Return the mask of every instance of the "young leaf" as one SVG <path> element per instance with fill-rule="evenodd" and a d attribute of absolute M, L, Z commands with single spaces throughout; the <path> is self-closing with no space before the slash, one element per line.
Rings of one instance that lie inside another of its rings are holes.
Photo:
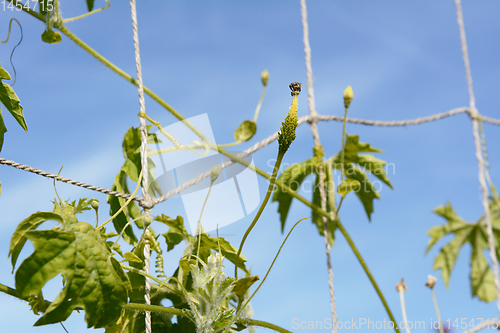
<path fill-rule="evenodd" d="M 53 213 L 49 212 L 37 212 L 20 222 L 15 231 L 11 239 L 9 252 L 8 256 L 11 257 L 12 266 L 14 270 L 19 254 L 24 246 L 26 240 L 26 234 L 31 231 L 34 230 L 44 222 L 51 220 L 57 221 L 63 224 L 63 218 L 58 214 Z"/>
<path fill-rule="evenodd" d="M 239 303 L 242 303 L 245 298 L 245 296 L 250 287 L 257 281 L 259 280 L 259 276 L 249 276 L 247 277 L 241 278 L 236 281 L 233 289 L 232 292 L 237 296 Z"/>
<path fill-rule="evenodd" d="M 321 162 L 321 158 L 313 157 L 299 164 L 297 163 L 286 168 L 277 179 L 296 192 L 304 180 L 307 176 L 316 171 L 317 165 Z M 283 232 L 287 216 L 291 205 L 293 197 L 278 186 L 276 185 L 273 196 L 272 201 L 278 201 L 278 212 L 280 213 L 281 227 Z"/>
<path fill-rule="evenodd" d="M 339 185 L 337 189 L 337 193 L 341 194 L 342 197 L 345 197 L 349 192 L 354 191 L 356 192 L 360 187 L 361 186 L 360 182 L 356 180 L 351 178 L 347 178 L 346 180 L 342 181 Z"/>
<path fill-rule="evenodd" d="M 221 237 L 211 237 L 206 233 L 201 235 L 201 241 L 199 253 L 199 257 L 205 262 L 213 251 L 218 252 L 220 245 L 220 250 L 223 256 L 227 259 L 234 264 L 236 260 L 236 256 L 238 249 L 233 246 L 227 241 Z M 242 269 L 246 274 L 248 271 L 245 264 L 247 260 L 241 253 L 238 262 L 238 268 Z M 194 246 L 193 253 L 198 253 L 197 242 L 194 242 Z"/>
<path fill-rule="evenodd" d="M 123 168 L 122 168 L 133 181 L 137 181 L 140 171 L 142 167 L 140 150 L 141 144 L 141 137 L 140 128 L 135 128 L 131 127 L 126 133 L 122 144 L 124 156 L 126 160 Z M 156 180 L 153 170 L 155 166 L 154 162 L 148 157 L 148 179 L 150 180 L 148 186 L 148 192 L 153 196 L 161 195 L 161 190 L 159 185 Z M 147 125 L 148 135 L 148 143 L 160 142 L 155 133 L 149 133 L 151 126 Z M 131 167 L 135 164 L 135 168 Z"/>
<path fill-rule="evenodd" d="M 130 202 L 128 206 L 124 209 L 113 220 L 113 224 L 117 232 L 120 233 L 127 224 L 130 218 L 135 218 L 140 216 L 140 210 L 136 217 L 135 215 L 139 209 L 133 210 L 130 208 L 137 204 L 134 202 Z M 114 183 L 111 190 L 118 191 L 124 193 L 130 193 L 127 185 L 125 172 L 121 171 L 116 175 Z M 107 198 L 107 202 L 110 206 L 110 215 L 112 216 L 125 204 L 126 200 L 123 198 L 118 197 L 109 195 Z M 134 233 L 131 225 L 128 225 L 123 235 L 123 239 L 128 243 L 133 245 L 137 243 L 137 239 Z"/>
<path fill-rule="evenodd" d="M 142 260 L 135 254 L 131 252 L 126 252 L 123 256 L 125 260 L 129 261 L 130 262 L 142 263 Z"/>
<path fill-rule="evenodd" d="M 256 123 L 252 120 L 244 120 L 236 130 L 234 134 L 234 136 L 235 140 L 240 141 L 247 141 L 251 139 L 254 135 L 256 133 L 257 127 Z"/>
<path fill-rule="evenodd" d="M 167 244 L 167 251 L 171 250 L 178 244 L 183 240 L 187 240 L 190 236 L 185 227 L 183 222 L 183 218 L 179 215 L 175 220 L 165 215 L 156 216 L 155 220 L 164 223 L 170 227 L 169 231 L 163 234 L 166 240 Z"/>
<path fill-rule="evenodd" d="M 25 131 L 28 131 L 28 128 L 24 118 L 23 112 L 23 108 L 20 104 L 20 100 L 10 85 L 1 80 L 10 80 L 11 78 L 8 72 L 0 65 L 0 100 L 11 114 Z M 3 118 L 1 111 L 0 112 L 0 152 L 2 149 L 4 139 L 4 135 L 7 131 Z"/>
<path fill-rule="evenodd" d="M 63 221 L 63 225 L 67 226 L 68 225 L 78 222 L 76 214 L 81 213 L 86 210 L 89 210 L 91 206 L 90 206 L 92 199 L 82 198 L 84 199 L 79 199 L 78 205 L 75 201 L 69 203 L 63 200 L 59 201 L 55 200 L 54 205 L 53 213 L 57 214 L 62 217 Z"/>
<path fill-rule="evenodd" d="M 80 198 L 77 204 L 76 205 L 76 201 L 74 201 L 70 204 L 73 205 L 75 208 L 75 214 L 81 213 L 86 210 L 90 210 L 92 207 L 92 202 L 97 199 L 94 199 Z"/>
<path fill-rule="evenodd" d="M 44 31 L 41 36 L 42 41 L 47 43 L 54 44 L 61 42 L 62 38 L 61 34 L 58 32 L 51 29 L 48 29 Z"/>
<path fill-rule="evenodd" d="M 435 259 L 433 269 L 441 269 L 441 274 L 446 286 L 448 286 L 451 273 L 454 267 L 460 251 L 465 244 L 469 243 L 472 248 L 472 252 L 470 260 L 471 269 L 470 276 L 472 296 L 475 296 L 484 301 L 490 302 L 496 298 L 494 278 L 484 253 L 488 246 L 486 227 L 486 222 L 482 216 L 477 223 L 467 223 L 456 214 L 451 205 L 447 202 L 446 206 L 440 206 L 433 211 L 447 220 L 447 224 L 433 227 L 428 231 L 430 238 L 426 253 L 441 239 L 446 235 L 453 234 L 454 238 L 449 243 L 442 247 Z M 500 217 L 493 215 L 492 222 L 494 226 L 495 239 L 497 240 L 500 234 Z M 499 249 L 498 241 L 495 241 L 497 253 Z"/>
<path fill-rule="evenodd" d="M 60 293 L 47 309 L 45 313 L 34 325 L 37 326 L 55 323 L 66 320 L 74 309 L 79 308 L 85 309 L 85 317 L 88 327 L 102 328 L 114 324 L 121 315 L 123 305 L 127 302 L 127 278 L 111 254 L 104 240 L 100 238 L 98 233 L 89 223 L 79 222 L 68 226 L 65 231 L 30 231 L 25 234 L 33 244 L 35 249 L 34 253 L 23 262 L 15 274 L 16 288 L 22 298 L 32 295 L 38 295 L 45 284 L 57 275 L 61 273 L 65 280 L 65 285 Z"/>

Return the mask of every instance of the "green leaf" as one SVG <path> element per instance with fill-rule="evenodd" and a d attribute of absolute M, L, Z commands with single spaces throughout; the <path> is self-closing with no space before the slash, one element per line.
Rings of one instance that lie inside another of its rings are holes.
<path fill-rule="evenodd" d="M 337 189 L 337 193 L 341 194 L 342 197 L 345 197 L 349 192 L 354 191 L 358 191 L 361 185 L 359 181 L 351 178 L 347 178 L 346 180 L 342 181 L 339 185 Z"/>
<path fill-rule="evenodd" d="M 177 245 L 184 240 L 188 240 L 190 236 L 186 229 L 184 225 L 183 218 L 179 215 L 175 220 L 165 215 L 156 216 L 155 220 L 164 223 L 171 228 L 165 233 L 162 235 L 165 237 L 167 245 L 167 251 L 171 250 Z"/>
<path fill-rule="evenodd" d="M 447 223 L 443 225 L 432 227 L 428 232 L 430 239 L 426 253 L 440 240 L 447 235 L 454 235 L 453 239 L 440 249 L 439 253 L 436 257 L 434 262 L 433 269 L 441 269 L 441 274 L 446 286 L 448 286 L 450 277 L 456 263 L 459 254 L 464 245 L 469 243 L 472 248 L 470 263 L 471 268 L 470 275 L 471 288 L 472 296 L 484 301 L 489 302 L 493 301 L 496 297 L 496 292 L 493 275 L 483 251 L 488 250 L 488 244 L 485 219 L 482 217 L 475 223 L 468 223 L 459 217 L 448 201 L 447 206 L 440 206 L 433 211 L 446 219 Z M 495 239 L 497 253 L 499 251 L 498 236 L 498 217 L 494 217 L 492 221 L 496 226 Z"/>
<path fill-rule="evenodd" d="M 94 0 L 86 0 L 88 11 L 89 12 L 91 12 L 93 10 L 94 4 Z"/>
<path fill-rule="evenodd" d="M 135 254 L 131 252 L 125 252 L 123 256 L 125 260 L 130 261 L 128 262 L 133 262 L 142 263 L 142 260 Z"/>
<path fill-rule="evenodd" d="M 355 193 L 361 201 L 364 207 L 369 220 L 371 220 L 371 214 L 373 211 L 373 199 L 379 199 L 380 197 L 373 184 L 369 179 L 366 173 L 361 169 L 351 164 L 346 166 L 344 171 L 348 179 L 351 179 L 359 182 L 360 186 Z"/>
<path fill-rule="evenodd" d="M 7 131 L 7 129 L 4 122 L 2 113 L 0 108 L 0 152 L 2 149 L 4 140 L 4 136 Z"/>
<path fill-rule="evenodd" d="M 125 163 L 122 169 L 130 178 L 132 180 L 136 182 L 139 176 L 140 171 L 142 167 L 140 150 L 141 144 L 141 137 L 140 128 L 131 127 L 126 133 L 122 144 L 123 152 L 125 159 Z M 148 188 L 148 193 L 154 197 L 161 195 L 161 188 L 157 182 L 153 170 L 155 165 L 152 159 L 148 158 L 148 177 L 149 181 Z M 149 133 L 151 126 L 147 125 L 148 135 L 148 143 L 160 142 L 155 133 Z"/>
<path fill-rule="evenodd" d="M 370 152 L 379 153 L 384 151 L 373 147 L 368 143 L 359 142 L 359 135 L 346 135 L 346 142 L 344 150 L 344 167 L 342 167 L 341 151 L 329 159 L 335 169 L 343 170 L 348 182 L 358 181 L 360 185 L 356 192 L 356 194 L 362 203 L 370 221 L 373 210 L 373 200 L 380 197 L 373 184 L 367 176 L 367 171 L 391 188 L 392 185 L 386 175 L 385 167 L 388 163 L 369 154 L 358 155 L 361 153 L 368 153 Z"/>
<path fill-rule="evenodd" d="M 251 139 L 255 134 L 257 129 L 257 127 L 256 123 L 252 120 L 244 120 L 236 130 L 234 134 L 234 136 L 235 140 L 240 141 L 247 141 Z"/>
<path fill-rule="evenodd" d="M 23 112 L 23 108 L 20 104 L 20 100 L 10 85 L 2 81 L 1 80 L 10 80 L 11 78 L 8 72 L 0 65 L 0 96 L 0 100 L 11 114 L 25 131 L 28 131 L 28 128 L 24 118 Z M 3 145 L 4 135 L 7 131 L 3 118 L 1 111 L 0 112 L 0 152 Z"/>
<path fill-rule="evenodd" d="M 306 177 L 315 171 L 317 166 L 321 161 L 321 159 L 317 157 L 313 157 L 299 164 L 297 163 L 286 168 L 278 178 L 278 180 L 296 192 Z M 286 220 L 293 198 L 289 193 L 277 186 L 276 185 L 273 195 L 272 201 L 278 201 L 278 211 L 280 215 L 281 226 L 283 232 Z"/>
<path fill-rule="evenodd" d="M 53 44 L 61 42 L 62 38 L 61 34 L 58 32 L 54 31 L 51 29 L 44 31 L 41 36 L 42 41 L 48 43 Z"/>
<path fill-rule="evenodd" d="M 325 170 L 325 182 L 324 180 L 327 207 L 327 211 L 329 212 L 333 211 L 329 207 L 336 207 L 335 202 L 335 193 L 333 176 L 331 171 L 331 167 L 330 163 L 326 163 Z M 312 210 L 312 221 L 316 226 L 321 237 L 324 237 L 324 227 L 323 216 L 319 214 L 314 210 Z M 319 174 L 315 174 L 316 177 L 314 185 L 313 202 L 316 206 L 321 207 L 321 197 L 319 179 Z M 336 229 L 335 224 L 328 220 L 327 223 L 328 232 L 327 233 L 330 246 L 333 246 L 335 237 L 335 231 Z"/>
<path fill-rule="evenodd" d="M 29 231 L 26 235 L 33 244 L 35 249 L 34 253 L 23 262 L 16 273 L 16 289 L 23 298 L 32 295 L 38 295 L 45 284 L 59 274 L 63 275 L 65 282 L 64 288 L 48 308 L 44 315 L 36 322 L 35 326 L 51 324 L 66 320 L 74 309 L 79 308 L 85 309 L 85 317 L 88 327 L 100 328 L 112 325 L 117 321 L 121 314 L 123 305 L 127 302 L 127 278 L 111 254 L 104 240 L 100 238 L 98 233 L 89 223 L 79 222 L 70 226 L 64 231 Z"/>
<path fill-rule="evenodd" d="M 46 221 L 52 220 L 57 221 L 63 224 L 63 218 L 58 214 L 53 213 L 49 212 L 37 212 L 20 222 L 15 231 L 11 239 L 10 243 L 9 252 L 8 256 L 11 257 L 13 272 L 19 255 L 27 240 L 26 236 L 29 231 L 35 230 L 39 226 Z"/>
<path fill-rule="evenodd" d="M 79 202 L 74 201 L 70 203 L 63 200 L 59 201 L 55 200 L 54 205 L 53 213 L 57 214 L 62 217 L 63 221 L 63 225 L 67 226 L 68 225 L 73 224 L 78 222 L 76 214 L 81 213 L 86 210 L 92 209 L 90 205 L 93 199 L 89 199 L 83 198 L 85 199 L 79 199 Z"/>
<path fill-rule="evenodd" d="M 4 82 L 0 82 L 0 101 L 4 104 L 6 108 L 16 120 L 22 128 L 26 131 L 28 131 L 28 128 L 24 118 L 23 112 L 23 108 L 20 104 L 20 100 L 10 85 Z"/>
<path fill-rule="evenodd" d="M 11 77 L 7 70 L 4 69 L 1 65 L 0 63 L 0 80 L 11 80 Z"/>
<path fill-rule="evenodd" d="M 220 245 L 220 250 L 223 256 L 227 259 L 234 264 L 236 260 L 236 256 L 238 249 L 232 245 L 222 237 L 211 237 L 206 233 L 201 235 L 201 241 L 199 253 L 199 257 L 206 262 L 209 256 L 213 251 L 218 252 Z M 241 253 L 238 262 L 238 268 L 242 269 L 246 274 L 248 271 L 245 264 L 247 260 Z M 198 244 L 196 240 L 194 243 L 193 253 L 198 253 Z"/>
<path fill-rule="evenodd" d="M 76 201 L 73 201 L 72 205 L 75 207 L 75 214 L 81 213 L 86 210 L 89 210 L 93 207 L 91 206 L 93 201 L 99 201 L 95 199 L 80 198 L 77 204 L 76 205 Z"/>
<path fill-rule="evenodd" d="M 234 287 L 232 291 L 238 298 L 240 304 L 245 298 L 245 296 L 248 290 L 255 282 L 259 280 L 259 276 L 248 276 L 250 277 L 246 277 L 238 279 L 235 283 Z"/>
<path fill-rule="evenodd" d="M 133 217 L 137 214 L 138 206 L 136 211 L 131 208 L 137 204 L 132 201 L 129 205 L 118 214 L 113 220 L 113 224 L 117 232 L 120 233 L 127 224 L 130 219 L 133 219 L 139 216 Z M 130 193 L 127 184 L 126 179 L 126 175 L 124 171 L 121 171 L 116 175 L 114 183 L 111 190 L 120 192 L 125 193 Z M 125 205 L 126 199 L 114 196 L 109 195 L 107 198 L 107 202 L 110 206 L 110 215 L 113 216 L 121 207 Z M 133 245 L 137 243 L 137 239 L 134 233 L 131 225 L 129 224 L 125 230 L 123 235 L 123 239 L 128 243 Z"/>
<path fill-rule="evenodd" d="M 163 234 L 166 240 L 168 246 L 167 251 L 171 250 L 182 241 L 186 239 L 188 246 L 192 246 L 193 253 L 199 253 L 199 257 L 205 262 L 212 251 L 212 250 L 218 252 L 220 245 L 220 250 L 223 256 L 225 257 L 234 264 L 236 259 L 236 255 L 238 250 L 222 237 L 211 237 L 205 233 L 201 235 L 200 245 L 200 249 L 198 252 L 198 240 L 187 232 L 183 222 L 183 218 L 179 215 L 175 220 L 165 215 L 156 216 L 155 220 L 163 223 L 169 226 L 170 228 L 168 232 Z M 241 253 L 237 266 L 247 273 L 247 269 L 245 265 L 246 259 Z"/>

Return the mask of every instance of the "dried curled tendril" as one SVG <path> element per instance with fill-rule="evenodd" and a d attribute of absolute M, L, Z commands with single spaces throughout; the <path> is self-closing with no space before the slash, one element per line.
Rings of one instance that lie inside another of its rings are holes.
<path fill-rule="evenodd" d="M 19 41 L 13 48 L 10 57 L 10 63 L 13 69 L 14 75 L 14 80 L 12 84 L 11 85 L 12 87 L 15 83 L 17 78 L 17 74 L 15 68 L 13 64 L 12 59 L 15 49 L 19 46 L 23 39 L 23 32 L 22 27 L 18 20 L 15 18 L 11 18 L 10 22 L 9 23 L 8 35 L 5 41 L 0 40 L 1 43 L 6 43 L 9 41 L 10 37 L 12 21 L 15 21 L 19 26 L 21 35 Z"/>

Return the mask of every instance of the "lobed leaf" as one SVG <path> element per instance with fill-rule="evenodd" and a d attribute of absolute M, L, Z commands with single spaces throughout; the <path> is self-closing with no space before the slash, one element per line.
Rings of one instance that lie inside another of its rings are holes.
<path fill-rule="evenodd" d="M 294 164 L 286 168 L 278 178 L 279 181 L 286 185 L 294 191 L 298 190 L 300 186 L 307 176 L 314 172 L 321 160 L 320 158 L 314 157 L 300 163 Z M 280 215 L 281 226 L 283 232 L 286 220 L 293 198 L 293 196 L 278 186 L 276 186 L 273 194 L 272 201 L 278 201 L 278 211 Z"/>
<path fill-rule="evenodd" d="M 329 159 L 335 169 L 343 170 L 348 182 L 358 181 L 361 185 L 355 190 L 353 189 L 363 205 L 369 220 L 371 220 L 371 215 L 373 212 L 373 200 L 381 198 L 367 175 L 367 171 L 392 188 L 392 185 L 386 175 L 386 172 L 384 168 L 388 163 L 371 155 L 366 154 L 360 155 L 358 154 L 372 152 L 378 153 L 383 151 L 373 147 L 368 143 L 359 142 L 359 136 L 346 134 L 346 142 L 344 150 L 344 166 L 342 167 L 341 151 Z"/>
<path fill-rule="evenodd" d="M 11 257 L 13 272 L 19 255 L 21 251 L 24 246 L 27 239 L 27 233 L 34 230 L 39 226 L 46 221 L 52 220 L 60 222 L 62 225 L 63 219 L 59 214 L 48 212 L 37 212 L 20 222 L 15 231 L 11 239 L 10 243 L 9 252 L 8 256 Z"/>
<path fill-rule="evenodd" d="M 44 315 L 36 322 L 35 326 L 51 324 L 66 320 L 74 309 L 81 308 L 85 309 L 85 317 L 88 327 L 102 328 L 114 324 L 120 317 L 123 305 L 127 302 L 127 290 L 131 288 L 128 279 L 115 259 L 111 257 L 111 253 L 104 240 L 100 238 L 98 232 L 89 224 L 85 222 L 78 222 L 67 227 L 65 231 L 48 230 L 44 231 L 30 231 L 26 233 L 27 238 L 32 242 L 35 248 L 35 252 L 21 264 L 15 275 L 16 289 L 23 298 L 32 295 L 38 295 L 46 283 L 60 273 L 64 278 L 65 284 L 63 289 L 47 309 Z"/>
<path fill-rule="evenodd" d="M 155 218 L 155 220 L 163 223 L 170 227 L 169 231 L 163 234 L 166 240 L 167 246 L 167 251 L 171 250 L 177 245 L 184 240 L 188 240 L 190 236 L 186 229 L 184 225 L 183 218 L 179 215 L 175 220 L 165 215 L 162 215 Z"/>
<path fill-rule="evenodd" d="M 454 235 L 453 239 L 440 249 L 439 253 L 436 257 L 434 262 L 433 269 L 441 269 L 441 274 L 446 286 L 448 286 L 451 274 L 454 268 L 460 252 L 464 245 L 468 243 L 471 245 L 472 249 L 470 260 L 470 279 L 472 296 L 484 301 L 489 302 L 493 301 L 496 297 L 494 277 L 484 253 L 488 248 L 488 239 L 486 229 L 486 222 L 482 216 L 476 223 L 468 223 L 461 219 L 448 202 L 445 206 L 440 206 L 433 211 L 446 219 L 447 223 L 443 225 L 432 227 L 428 232 L 430 238 L 426 253 L 440 240 L 447 235 Z M 498 240 L 499 232 L 498 226 L 500 217 L 496 214 L 492 214 L 492 222 L 494 226 L 496 251 L 499 253 L 500 248 Z"/>

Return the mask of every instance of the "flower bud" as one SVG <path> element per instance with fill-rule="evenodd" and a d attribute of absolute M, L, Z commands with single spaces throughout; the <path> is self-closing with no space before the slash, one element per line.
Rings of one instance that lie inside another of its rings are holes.
<path fill-rule="evenodd" d="M 431 275 L 428 275 L 428 277 L 427 281 L 426 286 L 432 289 L 433 289 L 434 286 L 437 281 L 437 278 Z"/>
<path fill-rule="evenodd" d="M 95 210 L 97 211 L 99 207 L 99 201 L 94 199 L 91 203 L 91 207 Z"/>
<path fill-rule="evenodd" d="M 348 86 L 345 90 L 343 94 L 345 108 L 347 108 L 349 107 L 351 102 L 353 98 L 353 91 L 351 87 L 352 86 Z"/>
<path fill-rule="evenodd" d="M 210 178 L 212 183 L 219 177 L 221 171 L 221 167 L 220 166 L 216 166 L 211 170 L 211 174 Z"/>
<path fill-rule="evenodd" d="M 287 151 L 289 147 L 296 137 L 296 128 L 298 124 L 298 119 L 297 115 L 298 107 L 298 96 L 301 90 L 301 83 L 295 82 L 290 84 L 291 93 L 293 98 L 291 106 L 289 107 L 289 111 L 282 125 L 281 130 L 278 134 L 279 150 L 283 153 Z"/>
<path fill-rule="evenodd" d="M 269 73 L 266 68 L 266 70 L 264 70 L 261 74 L 261 80 L 263 85 L 266 86 L 267 86 L 267 85 L 269 78 Z"/>

